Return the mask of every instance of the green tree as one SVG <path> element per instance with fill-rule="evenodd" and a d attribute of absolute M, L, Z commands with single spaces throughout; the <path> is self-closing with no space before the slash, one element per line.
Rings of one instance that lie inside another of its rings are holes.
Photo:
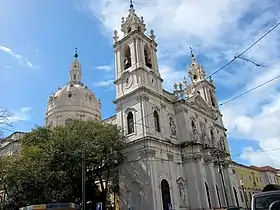
<path fill-rule="evenodd" d="M 11 117 L 11 113 L 7 111 L 9 110 L 5 109 L 1 109 L 0 107 L 0 125 L 3 126 L 11 126 L 10 122 L 9 121 L 9 117 Z M 0 135 L 4 134 L 3 133 L 3 127 L 0 127 Z"/>
<path fill-rule="evenodd" d="M 82 161 L 84 161 L 86 172 L 86 200 L 91 201 L 93 206 L 97 202 L 102 202 L 106 206 L 111 183 L 115 183 L 117 178 L 117 167 L 123 159 L 121 151 L 124 145 L 124 139 L 120 132 L 115 125 L 98 123 L 89 121 L 75 121 L 67 126 L 49 127 L 38 127 L 21 139 L 21 151 L 19 155 L 10 157 L 6 157 L 0 160 L 0 175 L 1 183 L 7 194 L 7 200 L 4 204 L 6 209 L 13 209 L 32 204 L 59 202 L 81 202 L 82 170 Z"/>

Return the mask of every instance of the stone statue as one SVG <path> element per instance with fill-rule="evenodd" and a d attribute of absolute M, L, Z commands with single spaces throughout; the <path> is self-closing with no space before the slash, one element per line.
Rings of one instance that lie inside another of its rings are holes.
<path fill-rule="evenodd" d="M 176 136 L 176 126 L 174 121 L 172 117 L 170 117 L 169 120 L 170 121 L 169 124 L 170 122 L 171 135 Z"/>
<path fill-rule="evenodd" d="M 186 203 L 186 196 L 185 187 L 185 183 L 180 177 L 178 181 L 177 179 L 177 183 L 180 197 L 180 204 L 181 204 L 185 205 Z"/>
<path fill-rule="evenodd" d="M 198 134 L 195 123 L 194 122 L 193 120 L 191 124 L 192 124 L 193 138 L 193 140 L 196 141 L 198 140 Z"/>

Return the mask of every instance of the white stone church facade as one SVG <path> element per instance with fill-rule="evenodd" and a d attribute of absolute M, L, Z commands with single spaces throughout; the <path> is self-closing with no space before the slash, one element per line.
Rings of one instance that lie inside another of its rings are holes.
<path fill-rule="evenodd" d="M 153 29 L 148 37 L 145 33 L 146 29 L 143 18 L 136 15 L 133 5 L 131 5 L 128 17 L 122 19 L 121 30 L 124 35 L 120 40 L 116 30 L 114 34 L 115 70 L 116 101 L 116 115 L 103 121 L 116 124 L 121 128 L 127 137 L 128 147 L 123 151 L 127 158 L 125 162 L 120 168 L 120 188 L 121 210 L 163 210 L 174 209 L 178 210 L 193 209 L 210 209 L 238 205 L 239 196 L 236 191 L 237 187 L 230 163 L 230 158 L 226 132 L 216 98 L 215 87 L 212 80 L 207 80 L 204 69 L 197 61 L 194 55 L 192 55 L 192 62 L 187 71 L 191 81 L 188 85 L 185 79 L 180 83 L 174 85 L 174 92 L 170 93 L 163 89 L 161 76 L 157 58 L 157 46 Z M 101 103 L 89 89 L 82 82 L 82 71 L 77 52 L 75 58 L 70 67 L 69 83 L 50 96 L 45 117 L 46 125 L 62 125 L 76 119 L 101 120 Z"/>

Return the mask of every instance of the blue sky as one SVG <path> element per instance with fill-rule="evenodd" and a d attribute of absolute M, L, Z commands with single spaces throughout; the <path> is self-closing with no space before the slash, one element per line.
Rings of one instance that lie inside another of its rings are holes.
<path fill-rule="evenodd" d="M 126 16 L 129 3 L 125 0 L 60 0 L 37 1 L 33 0 L 2 0 L 0 10 L 0 84 L 2 84 L 2 93 L 0 99 L 1 108 L 8 108 L 14 115 L 12 119 L 14 127 L 7 129 L 14 130 L 28 131 L 35 125 L 44 125 L 44 114 L 49 95 L 67 82 L 69 67 L 72 61 L 75 47 L 77 47 L 83 70 L 83 82 L 92 88 L 97 97 L 102 99 L 102 117 L 107 118 L 115 113 L 115 108 L 112 102 L 115 97 L 115 90 L 113 85 L 114 73 L 114 62 L 112 33 L 114 29 L 119 30 L 121 17 Z M 138 15 L 142 15 L 147 25 L 148 31 L 153 28 L 159 45 L 158 54 L 161 75 L 164 79 L 164 87 L 172 92 L 173 82 L 181 81 L 187 74 L 187 67 L 190 63 L 189 45 L 193 48 L 198 60 L 204 67 L 209 75 L 242 51 L 267 31 L 279 21 L 280 3 L 273 0 L 259 1 L 249 0 L 245 1 L 237 0 L 215 0 L 211 1 L 205 0 L 194 1 L 190 0 L 135 0 L 134 4 Z M 278 119 L 280 119 L 280 102 L 279 81 L 276 81 L 221 107 L 228 133 L 229 141 L 234 160 L 248 164 L 280 166 L 278 151 L 270 151 L 280 147 L 280 132 Z M 243 56 L 269 67 L 261 68 L 241 60 L 236 61 L 223 71 L 215 75 L 213 79 L 217 87 L 217 95 L 220 103 L 263 82 L 280 74 L 280 52 L 279 27 Z M 6 130 L 5 135 L 12 133 Z M 270 152 L 259 152 L 261 150 Z"/>

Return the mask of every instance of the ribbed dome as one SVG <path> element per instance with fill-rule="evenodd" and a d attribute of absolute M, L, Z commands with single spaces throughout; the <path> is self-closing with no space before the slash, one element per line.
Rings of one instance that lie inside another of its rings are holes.
<path fill-rule="evenodd" d="M 93 92 L 86 87 L 81 81 L 82 72 L 81 71 L 81 66 L 78 60 L 77 51 L 74 55 L 75 59 L 70 67 L 69 81 L 67 85 L 62 88 L 58 88 L 57 92 L 53 93 L 50 97 L 48 102 L 45 119 L 47 125 L 63 125 L 70 122 L 74 119 L 81 119 L 101 121 L 101 112 L 100 114 L 101 106 L 101 101 L 97 100 Z"/>

